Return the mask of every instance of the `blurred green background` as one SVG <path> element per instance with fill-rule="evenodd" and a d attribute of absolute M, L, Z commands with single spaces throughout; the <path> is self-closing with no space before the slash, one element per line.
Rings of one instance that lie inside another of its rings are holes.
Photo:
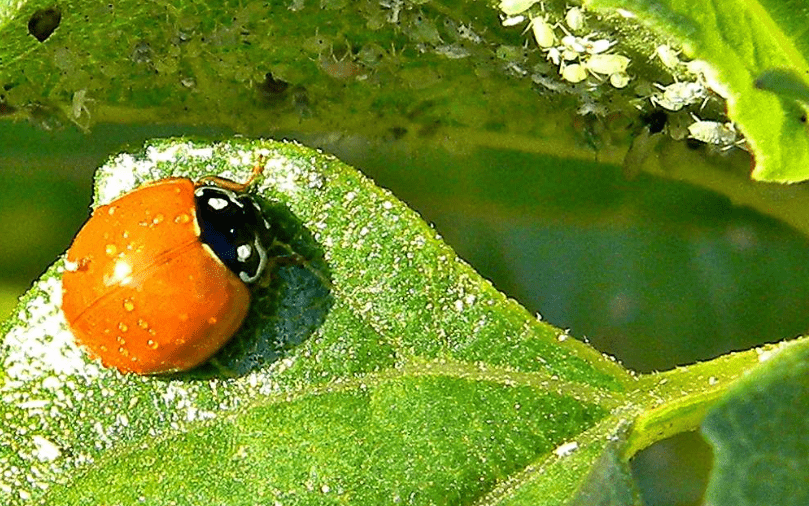
<path fill-rule="evenodd" d="M 289 134 L 285 136 L 332 153 L 358 168 L 414 208 L 443 235 L 447 242 L 495 286 L 550 323 L 589 340 L 595 348 L 615 356 L 629 368 L 639 371 L 661 370 L 764 343 L 794 337 L 809 328 L 809 244 L 805 235 L 750 209 L 734 206 L 727 197 L 680 182 L 641 174 L 629 178 L 620 167 L 589 161 L 457 146 L 448 149 L 409 144 L 405 141 L 375 142 L 337 135 L 318 137 Z M 0 237 L 0 316 L 9 315 L 19 295 L 67 246 L 89 213 L 92 171 L 110 155 L 137 146 L 147 138 L 184 134 L 217 138 L 229 132 L 169 128 L 98 125 L 89 135 L 70 128 L 48 131 L 27 123 L 4 124 L 0 130 L 0 215 L 5 231 Z M 710 463 L 710 450 L 697 434 L 685 434 L 653 446 L 636 457 L 633 463 L 647 505 L 699 504 Z M 737 150 L 714 156 L 745 174 L 750 166 L 745 152 Z"/>

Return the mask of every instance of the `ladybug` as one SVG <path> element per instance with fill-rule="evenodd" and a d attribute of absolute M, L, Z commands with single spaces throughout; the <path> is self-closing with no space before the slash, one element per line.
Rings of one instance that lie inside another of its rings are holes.
<path fill-rule="evenodd" d="M 144 185 L 95 210 L 76 236 L 67 253 L 62 283 L 62 309 L 77 343 L 106 366 L 115 368 L 124 373 L 151 374 L 185 371 L 203 363 L 216 353 L 237 331 L 247 314 L 250 302 L 250 286 L 261 279 L 268 266 L 268 248 L 272 241 L 271 229 L 260 208 L 246 190 L 261 172 L 264 164 L 259 163 L 246 183 L 242 184 L 210 175 L 195 182 L 186 178 L 171 178 Z"/>

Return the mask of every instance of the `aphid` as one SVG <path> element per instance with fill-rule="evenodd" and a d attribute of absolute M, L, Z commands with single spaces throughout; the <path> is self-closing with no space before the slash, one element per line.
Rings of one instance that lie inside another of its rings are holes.
<path fill-rule="evenodd" d="M 435 53 L 441 55 L 449 59 L 460 59 L 468 57 L 470 53 L 467 49 L 462 46 L 458 45 L 443 45 L 439 46 L 435 46 Z"/>
<path fill-rule="evenodd" d="M 729 90 L 719 80 L 716 72 L 707 62 L 700 60 L 692 60 L 685 64 L 688 71 L 693 74 L 696 75 L 699 82 L 704 83 L 704 86 L 724 99 L 729 98 Z"/>
<path fill-rule="evenodd" d="M 526 11 L 532 6 L 540 0 L 501 0 L 499 7 L 502 12 L 508 16 L 516 15 Z"/>
<path fill-rule="evenodd" d="M 611 74 L 609 79 L 612 86 L 619 89 L 623 88 L 627 86 L 630 80 L 629 75 L 625 72 L 618 72 Z"/>
<path fill-rule="evenodd" d="M 585 53 L 588 41 L 584 39 L 569 34 L 564 36 L 561 41 L 564 48 L 577 54 Z"/>
<path fill-rule="evenodd" d="M 722 150 L 726 150 L 738 145 L 744 139 L 739 139 L 739 135 L 732 122 L 723 123 L 714 121 L 704 121 L 693 115 L 694 123 L 688 126 L 689 137 L 705 143 L 722 147 Z"/>
<path fill-rule="evenodd" d="M 561 71 L 562 78 L 569 82 L 573 83 L 577 83 L 582 81 L 587 78 L 587 71 L 584 65 L 580 64 L 571 64 L 563 67 Z"/>
<path fill-rule="evenodd" d="M 89 116 L 89 111 L 86 105 L 89 100 L 86 97 L 87 90 L 85 88 L 74 93 L 72 97 L 72 102 L 71 113 L 73 119 L 78 120 L 84 112 Z"/>
<path fill-rule="evenodd" d="M 561 55 L 558 48 L 552 47 L 547 50 L 546 58 L 550 61 L 554 63 L 554 65 L 560 65 L 561 61 Z"/>
<path fill-rule="evenodd" d="M 538 46 L 541 48 L 546 49 L 551 48 L 556 42 L 556 36 L 552 27 L 545 17 L 541 16 L 531 18 L 528 27 L 531 29 Z"/>
<path fill-rule="evenodd" d="M 584 25 L 584 14 L 582 10 L 578 7 L 571 7 L 566 13 L 565 17 L 565 21 L 567 25 L 570 29 L 574 31 L 578 31 L 582 29 Z"/>
<path fill-rule="evenodd" d="M 600 39 L 593 41 L 587 38 L 583 39 L 583 44 L 587 53 L 592 54 L 599 54 L 609 49 L 617 43 L 616 41 L 610 41 L 606 39 Z"/>
<path fill-rule="evenodd" d="M 464 25 L 462 24 L 457 28 L 458 36 L 462 39 L 468 40 L 476 44 L 482 43 L 482 38 L 474 32 L 470 26 Z"/>
<path fill-rule="evenodd" d="M 577 114 L 584 116 L 591 114 L 597 116 L 606 116 L 608 112 L 608 108 L 603 104 L 598 103 L 589 98 L 587 99 L 583 99 L 581 105 L 577 110 Z"/>
<path fill-rule="evenodd" d="M 654 83 L 664 93 L 653 95 L 650 99 L 652 103 L 671 111 L 678 111 L 687 106 L 698 102 L 706 97 L 706 89 L 700 82 L 676 82 L 666 86 Z"/>
<path fill-rule="evenodd" d="M 585 62 L 586 67 L 592 72 L 604 75 L 609 75 L 625 71 L 630 61 L 628 57 L 616 54 L 596 54 L 589 57 Z"/>
<path fill-rule="evenodd" d="M 572 92 L 572 88 L 568 85 L 556 79 L 535 72 L 531 77 L 533 82 L 553 92 L 562 93 L 568 93 Z"/>
<path fill-rule="evenodd" d="M 521 15 L 517 15 L 515 16 L 501 17 L 501 25 L 505 27 L 511 27 L 520 24 L 525 21 L 525 16 Z"/>
<path fill-rule="evenodd" d="M 678 57 L 679 52 L 673 50 L 670 46 L 664 44 L 658 46 L 655 51 L 655 55 L 660 59 L 664 66 L 670 69 L 674 69 L 681 64 L 681 63 Z"/>

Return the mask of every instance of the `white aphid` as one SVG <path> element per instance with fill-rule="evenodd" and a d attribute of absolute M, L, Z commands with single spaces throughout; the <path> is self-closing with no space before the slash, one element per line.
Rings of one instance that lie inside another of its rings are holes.
<path fill-rule="evenodd" d="M 556 36 L 552 27 L 545 17 L 532 17 L 527 28 L 530 28 L 539 47 L 545 49 L 551 48 L 556 43 Z"/>
<path fill-rule="evenodd" d="M 671 111 L 678 111 L 687 106 L 698 102 L 706 97 L 706 89 L 700 82 L 676 82 L 667 86 L 665 86 L 655 83 L 658 88 L 664 92 L 661 94 L 657 94 L 651 97 L 652 103 Z"/>
<path fill-rule="evenodd" d="M 609 81 L 612 86 L 619 89 L 627 86 L 630 80 L 629 75 L 625 72 L 617 72 L 610 75 Z"/>
<path fill-rule="evenodd" d="M 532 6 L 540 0 L 501 0 L 499 6 L 500 10 L 508 16 L 516 15 L 526 11 Z"/>
<path fill-rule="evenodd" d="M 725 150 L 737 145 L 742 142 L 734 125 L 730 122 L 724 123 L 713 121 L 704 121 L 692 115 L 695 122 L 688 126 L 689 137 L 705 143 L 720 146 Z"/>
<path fill-rule="evenodd" d="M 681 63 L 678 57 L 678 52 L 673 50 L 670 46 L 664 44 L 658 46 L 655 51 L 655 54 L 667 68 L 672 69 L 676 68 Z"/>
<path fill-rule="evenodd" d="M 462 39 L 468 40 L 476 44 L 482 43 L 483 39 L 472 30 L 471 26 L 462 24 L 457 28 L 458 36 Z"/>
<path fill-rule="evenodd" d="M 578 31 L 582 29 L 584 25 L 584 14 L 581 8 L 575 7 L 571 7 L 566 13 L 565 17 L 565 21 L 567 25 L 570 29 L 574 31 Z"/>
<path fill-rule="evenodd" d="M 592 100 L 587 99 L 583 99 L 581 106 L 578 108 L 577 113 L 582 116 L 591 115 L 599 116 L 603 117 L 606 116 L 609 110 L 604 104 L 598 103 Z"/>
<path fill-rule="evenodd" d="M 532 81 L 553 92 L 562 93 L 568 93 L 572 91 L 572 88 L 568 85 L 556 79 L 538 73 L 534 73 L 531 77 Z"/>
<path fill-rule="evenodd" d="M 525 16 L 521 15 L 514 15 L 516 16 L 501 17 L 501 25 L 505 27 L 509 27 L 518 25 L 525 21 Z"/>
<path fill-rule="evenodd" d="M 560 65 L 561 61 L 561 56 L 558 48 L 552 47 L 547 50 L 546 58 L 550 61 L 554 63 L 554 65 Z"/>
<path fill-rule="evenodd" d="M 90 100 L 86 98 L 87 89 L 83 89 L 78 91 L 77 91 L 72 95 L 71 114 L 74 119 L 79 119 L 82 115 L 84 113 L 90 114 L 86 104 Z"/>
<path fill-rule="evenodd" d="M 585 62 L 586 67 L 592 72 L 604 75 L 609 75 L 625 71 L 630 61 L 628 57 L 616 54 L 596 54 L 589 57 Z"/>
<path fill-rule="evenodd" d="M 567 61 L 573 61 L 579 59 L 580 55 L 581 54 L 577 52 L 569 49 L 564 49 L 562 45 L 563 50 L 561 54 L 562 58 L 562 60 Z"/>
<path fill-rule="evenodd" d="M 583 81 L 587 76 L 587 71 L 584 65 L 580 64 L 571 64 L 563 67 L 561 71 L 562 78 L 569 82 L 573 83 L 577 83 Z"/>
<path fill-rule="evenodd" d="M 584 42 L 585 50 L 590 54 L 598 54 L 602 53 L 610 48 L 618 42 L 615 41 L 610 41 L 606 39 L 600 39 L 593 41 L 585 37 Z"/>
<path fill-rule="evenodd" d="M 716 71 L 707 62 L 700 60 L 692 60 L 685 64 L 689 72 L 697 76 L 698 80 L 704 84 L 709 89 L 724 99 L 729 98 L 729 90 L 719 80 Z"/>
<path fill-rule="evenodd" d="M 569 51 L 581 54 L 586 52 L 586 47 L 587 41 L 583 39 L 569 34 L 564 36 L 561 40 L 563 47 Z"/>

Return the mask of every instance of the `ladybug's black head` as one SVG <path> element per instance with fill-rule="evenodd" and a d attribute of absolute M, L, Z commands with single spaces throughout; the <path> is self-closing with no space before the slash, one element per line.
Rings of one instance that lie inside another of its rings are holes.
<path fill-rule="evenodd" d="M 268 260 L 267 250 L 272 240 L 272 236 L 269 223 L 264 219 L 261 209 L 255 201 L 247 194 L 239 194 L 227 189 L 212 185 L 202 185 L 195 190 L 196 210 L 197 219 L 200 229 L 200 240 L 211 248 L 224 264 L 245 283 L 253 283 L 260 279 Z"/>

